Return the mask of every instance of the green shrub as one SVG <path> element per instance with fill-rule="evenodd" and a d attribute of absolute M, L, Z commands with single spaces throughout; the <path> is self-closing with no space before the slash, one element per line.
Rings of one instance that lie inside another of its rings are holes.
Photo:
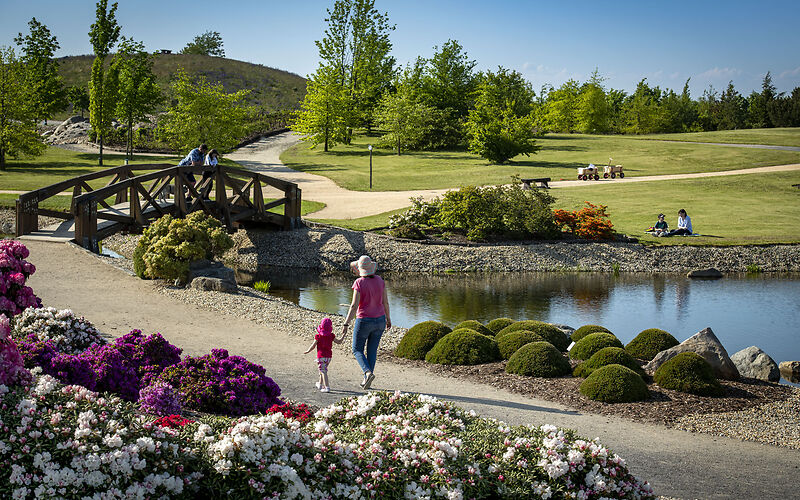
<path fill-rule="evenodd" d="M 662 388 L 704 396 L 720 396 L 725 392 L 716 378 L 710 365 L 702 356 L 693 352 L 685 352 L 677 355 L 660 366 L 654 374 L 654 381 Z"/>
<path fill-rule="evenodd" d="M 455 330 L 441 338 L 426 355 L 425 360 L 430 363 L 452 365 L 473 365 L 496 361 L 500 359 L 497 343 L 491 338 L 469 329 L 463 329 Z"/>
<path fill-rule="evenodd" d="M 542 341 L 546 341 L 543 337 L 538 334 L 531 331 L 523 330 L 510 333 L 497 340 L 498 346 L 502 359 L 508 360 L 516 351 L 524 345 L 533 342 Z"/>
<path fill-rule="evenodd" d="M 625 346 L 625 349 L 630 355 L 640 359 L 651 360 L 660 352 L 680 344 L 679 341 L 666 331 L 654 328 L 644 330 L 637 335 L 630 343 Z"/>
<path fill-rule="evenodd" d="M 546 377 L 556 377 L 566 375 L 570 373 L 571 369 L 570 363 L 558 349 L 548 342 L 539 341 L 526 344 L 517 350 L 510 358 L 506 366 L 506 372 L 525 376 Z"/>
<path fill-rule="evenodd" d="M 404 224 L 390 229 L 389 231 L 390 235 L 397 238 L 417 240 L 422 240 L 426 238 L 426 236 L 422 230 L 416 225 L 408 223 L 410 224 Z"/>
<path fill-rule="evenodd" d="M 642 401 L 648 399 L 649 393 L 646 383 L 638 374 L 629 368 L 618 364 L 611 364 L 599 368 L 592 372 L 582 383 L 579 388 L 580 392 L 590 399 L 610 403 Z"/>
<path fill-rule="evenodd" d="M 478 321 L 474 320 L 466 320 L 453 327 L 453 330 L 456 330 L 464 328 L 470 329 L 487 336 L 493 337 L 496 334 L 491 330 Z"/>
<path fill-rule="evenodd" d="M 611 331 L 602 326 L 596 325 L 585 325 L 580 327 L 571 334 L 571 340 L 576 343 L 587 335 L 591 333 L 601 332 L 612 333 Z"/>
<path fill-rule="evenodd" d="M 509 318 L 498 318 L 488 322 L 486 325 L 488 328 L 496 334 L 497 333 L 506 327 L 514 323 L 515 321 Z"/>
<path fill-rule="evenodd" d="M 253 288 L 257 291 L 264 293 L 268 293 L 270 289 L 271 285 L 271 281 L 257 281 L 253 284 Z"/>
<path fill-rule="evenodd" d="M 614 347 L 623 348 L 623 344 L 611 333 L 599 332 L 591 333 L 577 342 L 570 351 L 570 358 L 580 360 L 586 360 L 600 350 L 606 347 Z"/>
<path fill-rule="evenodd" d="M 531 331 L 541 336 L 545 341 L 549 342 L 562 352 L 565 351 L 569 344 L 569 338 L 559 329 L 552 325 L 540 321 L 530 320 L 525 320 L 514 323 L 504 328 L 495 335 L 495 339 L 499 341 L 503 336 L 516 331 L 520 331 L 524 330 Z"/>
<path fill-rule="evenodd" d="M 629 368 L 644 378 L 645 372 L 635 359 L 623 349 L 616 347 L 605 347 L 594 354 L 586 361 L 578 365 L 573 372 L 574 376 L 585 378 L 598 368 L 612 364 L 617 364 Z"/>
<path fill-rule="evenodd" d="M 138 275 L 148 278 L 160 278 L 169 280 L 186 279 L 191 262 L 220 256 L 233 245 L 233 241 L 224 229 L 219 221 L 202 212 L 194 212 L 184 219 L 174 218 L 169 214 L 157 220 L 145 230 L 134 252 L 134 267 Z"/>
<path fill-rule="evenodd" d="M 443 337 L 453 331 L 446 325 L 437 321 L 427 321 L 416 324 L 408 330 L 399 343 L 394 353 L 396 356 L 408 359 L 423 360 L 430 349 Z"/>

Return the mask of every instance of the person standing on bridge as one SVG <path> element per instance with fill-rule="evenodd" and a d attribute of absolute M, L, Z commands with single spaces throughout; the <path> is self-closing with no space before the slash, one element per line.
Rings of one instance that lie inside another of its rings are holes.
<path fill-rule="evenodd" d="M 192 149 L 186 157 L 179 162 L 178 166 L 203 166 L 204 162 L 204 157 L 208 150 L 207 145 L 202 143 L 198 148 Z M 193 188 L 196 183 L 196 177 L 190 172 L 187 176 L 187 180 Z M 192 199 L 190 194 L 187 201 L 191 203 Z"/>
<path fill-rule="evenodd" d="M 204 183 L 208 179 L 212 179 L 207 188 L 205 198 L 207 199 L 210 192 L 213 186 L 213 177 L 215 172 L 215 168 L 218 164 L 219 160 L 219 155 L 217 149 L 211 149 L 205 157 L 203 174 L 202 175 L 201 184 Z"/>
<path fill-rule="evenodd" d="M 385 330 L 391 327 L 389 308 L 385 283 L 381 277 L 375 275 L 377 265 L 369 256 L 363 255 L 356 261 L 350 263 L 351 270 L 360 276 L 352 285 L 353 297 L 343 327 L 342 336 L 346 335 L 351 320 L 356 317 L 353 333 L 352 350 L 354 356 L 364 373 L 364 378 L 360 385 L 364 390 L 369 389 L 375 377 L 374 371 L 379 343 Z"/>

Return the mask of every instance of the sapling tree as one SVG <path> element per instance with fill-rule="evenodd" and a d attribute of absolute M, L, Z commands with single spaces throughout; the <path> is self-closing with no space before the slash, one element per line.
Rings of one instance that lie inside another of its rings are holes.
<path fill-rule="evenodd" d="M 47 26 L 41 23 L 34 17 L 28 22 L 30 33 L 26 35 L 19 33 L 14 42 L 20 47 L 21 55 L 20 60 L 24 68 L 22 75 L 26 84 L 29 88 L 32 101 L 38 119 L 46 121 L 54 114 L 62 110 L 67 106 L 66 93 L 62 80 L 58 73 L 58 64 L 53 58 L 55 52 L 60 46 L 55 36 L 51 34 Z"/>
<path fill-rule="evenodd" d="M 107 71 L 104 66 L 105 60 L 119 38 L 120 27 L 117 23 L 115 16 L 118 4 L 114 2 L 109 10 L 108 5 L 108 0 L 98 0 L 96 7 L 96 21 L 90 27 L 89 37 L 94 50 L 95 58 L 93 63 L 90 84 L 90 121 L 99 143 L 99 165 L 103 165 L 103 138 L 110 131 L 111 123 L 116 106 L 118 68 L 112 65 Z"/>
<path fill-rule="evenodd" d="M 6 156 L 16 157 L 20 155 L 29 155 L 34 156 L 42 153 L 45 147 L 37 130 L 37 108 L 30 89 L 26 84 L 24 66 L 16 57 L 13 49 L 9 47 L 0 47 L 0 170 L 6 170 Z"/>

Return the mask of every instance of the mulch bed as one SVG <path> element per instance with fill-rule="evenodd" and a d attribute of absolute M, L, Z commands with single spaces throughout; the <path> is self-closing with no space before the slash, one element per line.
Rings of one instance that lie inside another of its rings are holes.
<path fill-rule="evenodd" d="M 576 410 L 592 413 L 617 416 L 635 421 L 670 425 L 679 418 L 687 415 L 725 412 L 742 410 L 773 402 L 787 400 L 793 391 L 792 387 L 750 379 L 735 381 L 719 380 L 725 391 L 724 397 L 705 397 L 664 389 L 653 383 L 649 383 L 650 396 L 649 400 L 632 403 L 603 403 L 588 399 L 579 392 L 579 386 L 584 379 L 575 377 L 544 378 L 519 376 L 505 372 L 506 361 L 472 366 L 453 366 L 430 364 L 423 361 L 410 360 L 383 354 L 382 359 L 401 365 L 425 368 L 437 375 L 476 382 L 515 393 L 558 403 Z"/>

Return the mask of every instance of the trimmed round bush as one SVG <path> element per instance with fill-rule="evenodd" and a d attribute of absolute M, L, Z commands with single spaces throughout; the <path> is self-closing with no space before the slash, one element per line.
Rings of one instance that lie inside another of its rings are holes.
<path fill-rule="evenodd" d="M 507 360 L 520 348 L 526 344 L 539 341 L 546 341 L 543 337 L 532 331 L 523 330 L 521 331 L 513 332 L 504 336 L 497 341 L 498 346 L 502 359 Z"/>
<path fill-rule="evenodd" d="M 526 344 L 517 350 L 510 358 L 506 366 L 506 372 L 525 376 L 544 377 L 556 377 L 570 374 L 571 368 L 570 363 L 559 350 L 554 347 L 550 342 L 539 341 Z"/>
<path fill-rule="evenodd" d="M 577 342 L 589 334 L 598 332 L 613 333 L 605 327 L 598 325 L 593 325 L 585 325 L 580 327 L 571 334 L 571 339 L 573 342 Z"/>
<path fill-rule="evenodd" d="M 692 352 L 684 352 L 667 361 L 658 368 L 654 375 L 654 381 L 662 388 L 703 396 L 721 396 L 724 392 L 709 363 L 699 354 Z"/>
<path fill-rule="evenodd" d="M 561 330 L 554 326 L 544 322 L 532 320 L 524 320 L 512 324 L 504 328 L 495 335 L 495 339 L 499 341 L 503 336 L 513 332 L 526 330 L 531 331 L 541 336 L 545 341 L 549 342 L 562 352 L 565 351 L 569 344 L 569 339 Z"/>
<path fill-rule="evenodd" d="M 623 348 L 623 344 L 611 333 L 599 332 L 591 333 L 580 340 L 575 344 L 569 353 L 570 358 L 580 360 L 587 360 L 593 355 L 605 347 L 614 347 Z"/>
<path fill-rule="evenodd" d="M 453 328 L 453 331 L 464 328 L 470 329 L 475 331 L 481 334 L 492 337 L 495 335 L 495 332 L 488 328 L 477 320 L 467 320 L 460 323 Z"/>
<path fill-rule="evenodd" d="M 618 364 L 611 364 L 599 368 L 592 372 L 580 385 L 579 390 L 586 397 L 593 400 L 610 403 L 642 401 L 649 397 L 649 392 L 646 383 L 638 374 L 629 368 Z"/>
<path fill-rule="evenodd" d="M 426 355 L 425 360 L 430 363 L 450 365 L 473 365 L 491 362 L 499 360 L 500 356 L 497 344 L 492 338 L 470 329 L 463 328 L 455 330 L 441 338 Z"/>
<path fill-rule="evenodd" d="M 629 368 L 641 376 L 645 375 L 644 371 L 637 361 L 628 353 L 623 349 L 616 347 L 607 347 L 600 350 L 593 355 L 586 361 L 578 365 L 573 372 L 573 376 L 586 378 L 595 370 L 611 364 L 618 364 Z"/>
<path fill-rule="evenodd" d="M 509 318 L 497 318 L 490 321 L 486 324 L 487 328 L 494 332 L 495 334 L 497 333 L 506 327 L 514 323 L 515 321 Z"/>
<path fill-rule="evenodd" d="M 424 360 L 427 353 L 440 339 L 452 331 L 447 325 L 437 321 L 425 321 L 415 325 L 407 331 L 399 343 L 394 353 L 396 356 L 408 359 L 420 360 Z"/>
<path fill-rule="evenodd" d="M 625 346 L 625 350 L 632 356 L 640 359 L 651 360 L 660 352 L 675 346 L 679 345 L 679 341 L 669 333 L 663 330 L 654 328 L 644 330 L 637 335 L 630 343 Z"/>

